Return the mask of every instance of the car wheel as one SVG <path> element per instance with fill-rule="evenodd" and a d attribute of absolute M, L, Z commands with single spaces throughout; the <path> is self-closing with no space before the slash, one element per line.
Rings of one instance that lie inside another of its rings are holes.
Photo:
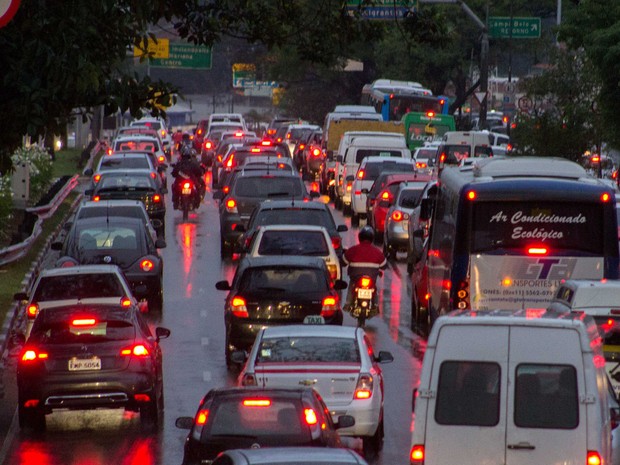
<path fill-rule="evenodd" d="M 26 408 L 22 406 L 21 401 L 18 410 L 18 415 L 19 425 L 21 429 L 29 429 L 35 432 L 41 432 L 45 431 L 46 425 L 45 415 L 42 409 L 37 407 L 31 408 Z"/>
<path fill-rule="evenodd" d="M 378 452 L 382 450 L 383 446 L 384 430 L 383 424 L 383 420 L 381 420 L 374 435 L 363 438 L 363 452 L 365 458 L 373 458 L 377 456 Z"/>
<path fill-rule="evenodd" d="M 164 423 L 163 422 L 161 417 L 163 413 L 163 383 L 158 383 L 156 389 L 155 398 L 140 407 L 140 422 L 143 428 L 150 429 L 156 428 Z"/>

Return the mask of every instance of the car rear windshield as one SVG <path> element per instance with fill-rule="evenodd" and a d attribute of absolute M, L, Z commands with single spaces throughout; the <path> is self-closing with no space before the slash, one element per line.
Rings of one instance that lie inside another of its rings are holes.
<path fill-rule="evenodd" d="M 76 219 L 99 217 L 125 217 L 141 219 L 146 221 L 147 217 L 145 211 L 136 206 L 113 206 L 111 207 L 102 205 L 100 206 L 91 206 L 79 209 Z"/>
<path fill-rule="evenodd" d="M 313 337 L 304 336 L 300 337 L 288 337 L 263 339 L 258 350 L 256 364 L 265 363 L 309 362 L 316 363 L 360 363 L 360 353 L 355 339 L 339 337 Z"/>
<path fill-rule="evenodd" d="M 125 340 L 131 340 L 135 338 L 135 328 L 129 320 L 109 318 L 97 312 L 91 312 L 86 309 L 72 312 L 62 311 L 55 309 L 48 309 L 44 318 L 37 316 L 30 338 L 33 341 L 44 344 L 78 344 Z"/>
<path fill-rule="evenodd" d="M 259 438 L 263 436 L 279 436 L 281 445 L 311 445 L 310 431 L 308 426 L 301 422 L 304 417 L 301 402 L 295 399 L 277 399 L 261 396 L 260 399 L 251 397 L 249 393 L 246 399 L 235 397 L 228 399 L 222 399 L 213 406 L 209 415 L 209 427 L 204 430 L 203 434 L 215 438 L 219 436 L 247 436 Z"/>
<path fill-rule="evenodd" d="M 159 144 L 154 140 L 152 141 L 120 141 L 115 144 L 114 151 L 148 151 L 153 152 L 159 149 Z"/>
<path fill-rule="evenodd" d="M 115 169 L 150 169 L 151 167 L 147 158 L 145 157 L 120 157 L 116 158 L 104 158 L 101 163 L 99 167 L 100 171 Z"/>
<path fill-rule="evenodd" d="M 42 277 L 39 282 L 32 298 L 34 302 L 40 302 L 69 299 L 82 299 L 102 297 L 120 297 L 124 296 L 124 289 L 117 276 L 111 273 L 89 273 L 87 274 L 82 274 L 58 276 L 50 276 Z"/>
<path fill-rule="evenodd" d="M 434 159 L 437 151 L 436 149 L 421 149 L 417 151 L 416 156 L 416 160 L 425 159 Z"/>
<path fill-rule="evenodd" d="M 82 229 L 78 232 L 77 243 L 77 253 L 82 264 L 112 263 L 124 267 L 129 266 L 139 258 L 144 255 L 141 242 L 137 231 L 131 228 L 118 226 L 110 227 L 103 226 L 99 227 L 91 227 Z M 106 257 L 110 257 L 106 263 Z"/>
<path fill-rule="evenodd" d="M 328 256 L 330 251 L 323 232 L 319 231 L 311 231 L 271 230 L 263 233 L 258 249 L 258 255 L 296 255 L 319 256 Z"/>
<path fill-rule="evenodd" d="M 241 197 L 260 198 L 283 197 L 299 198 L 306 194 L 302 189 L 303 186 L 299 178 L 295 176 L 290 177 L 278 177 L 265 175 L 267 176 L 256 177 L 238 178 L 235 183 L 234 191 L 234 195 Z"/>
<path fill-rule="evenodd" d="M 357 150 L 356 157 L 356 163 L 360 163 L 364 158 L 372 156 L 393 157 L 403 158 L 402 150 L 397 150 L 383 149 L 377 148 L 379 149 L 361 149 Z"/>
<path fill-rule="evenodd" d="M 413 163 L 399 163 L 395 161 L 386 160 L 384 161 L 367 163 L 364 167 L 364 181 L 375 181 L 381 173 L 385 171 L 396 172 L 415 172 L 415 168 Z"/>
<path fill-rule="evenodd" d="M 298 294 L 308 292 L 322 292 L 326 293 L 329 291 L 326 276 L 322 270 L 313 268 L 301 268 L 282 266 L 276 267 L 263 267 L 249 268 L 244 271 L 239 286 L 239 292 L 258 293 L 271 293 L 278 292 Z"/>
<path fill-rule="evenodd" d="M 407 189 L 401 192 L 398 201 L 398 205 L 405 208 L 415 208 L 419 204 L 424 188 L 418 189 Z"/>
<path fill-rule="evenodd" d="M 265 225 L 273 225 L 292 224 L 322 226 L 329 230 L 335 229 L 335 223 L 329 211 L 325 210 L 320 210 L 296 209 L 292 208 L 290 209 L 283 209 L 263 210 L 258 213 L 254 222 L 254 226 Z"/>
<path fill-rule="evenodd" d="M 124 175 L 116 176 L 103 175 L 97 185 L 97 191 L 108 190 L 123 190 L 127 189 L 132 190 L 155 190 L 155 180 L 146 175 L 138 175 L 126 176 Z"/>

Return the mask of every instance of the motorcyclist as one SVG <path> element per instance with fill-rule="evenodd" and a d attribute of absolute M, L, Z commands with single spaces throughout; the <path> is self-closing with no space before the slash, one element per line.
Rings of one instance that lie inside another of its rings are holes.
<path fill-rule="evenodd" d="M 179 209 L 179 199 L 180 185 L 184 180 L 188 178 L 192 180 L 197 189 L 199 196 L 199 202 L 201 202 L 205 193 L 205 183 L 203 177 L 204 172 L 201 166 L 194 158 L 193 150 L 190 143 L 190 145 L 183 145 L 181 148 L 181 152 L 180 161 L 175 164 L 171 174 L 175 179 L 172 188 L 172 192 L 173 204 L 175 209 Z"/>
<path fill-rule="evenodd" d="M 361 276 L 369 276 L 376 283 L 382 269 L 387 268 L 387 259 L 381 250 L 373 244 L 375 233 L 371 226 L 366 225 L 362 227 L 358 234 L 359 244 L 352 247 L 346 250 L 343 256 L 344 263 L 348 266 L 349 286 L 345 306 L 345 310 L 349 311 L 354 299 L 354 284 Z M 373 307 L 377 308 L 376 291 L 373 297 Z"/>
<path fill-rule="evenodd" d="M 182 129 L 177 129 L 177 130 L 172 136 L 172 142 L 173 140 L 175 150 L 179 151 L 183 140 L 183 134 L 181 130 Z"/>

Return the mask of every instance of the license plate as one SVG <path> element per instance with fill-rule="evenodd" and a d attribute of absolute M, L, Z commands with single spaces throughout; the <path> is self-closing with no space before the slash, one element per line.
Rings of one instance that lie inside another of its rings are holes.
<path fill-rule="evenodd" d="M 96 357 L 88 359 L 79 359 L 75 358 L 68 361 L 68 367 L 69 371 L 78 371 L 97 370 L 101 370 L 101 359 Z"/>
<path fill-rule="evenodd" d="M 190 195 L 191 193 L 191 188 L 182 188 L 182 194 L 185 195 Z"/>
<path fill-rule="evenodd" d="M 358 289 L 357 293 L 357 297 L 360 299 L 371 299 L 373 294 L 373 290 L 371 289 Z"/>

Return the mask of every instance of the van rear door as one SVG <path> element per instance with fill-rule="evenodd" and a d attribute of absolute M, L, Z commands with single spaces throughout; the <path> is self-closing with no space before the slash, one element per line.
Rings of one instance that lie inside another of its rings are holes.
<path fill-rule="evenodd" d="M 425 413 L 426 426 L 425 439 L 425 464 L 455 464 L 464 465 L 501 464 L 505 463 L 506 386 L 507 382 L 508 347 L 506 343 L 510 331 L 506 326 L 444 325 L 439 332 L 428 392 L 419 391 L 419 397 L 428 397 L 428 409 Z M 425 419 L 416 417 L 416 427 Z"/>
<path fill-rule="evenodd" d="M 584 370 L 582 365 L 583 355 L 578 331 L 572 329 L 521 327 L 515 326 L 510 331 L 509 375 L 511 388 L 508 394 L 506 442 L 506 465 L 560 464 L 567 465 L 583 465 L 586 460 L 588 435 L 586 405 L 579 400 L 586 397 Z"/>

